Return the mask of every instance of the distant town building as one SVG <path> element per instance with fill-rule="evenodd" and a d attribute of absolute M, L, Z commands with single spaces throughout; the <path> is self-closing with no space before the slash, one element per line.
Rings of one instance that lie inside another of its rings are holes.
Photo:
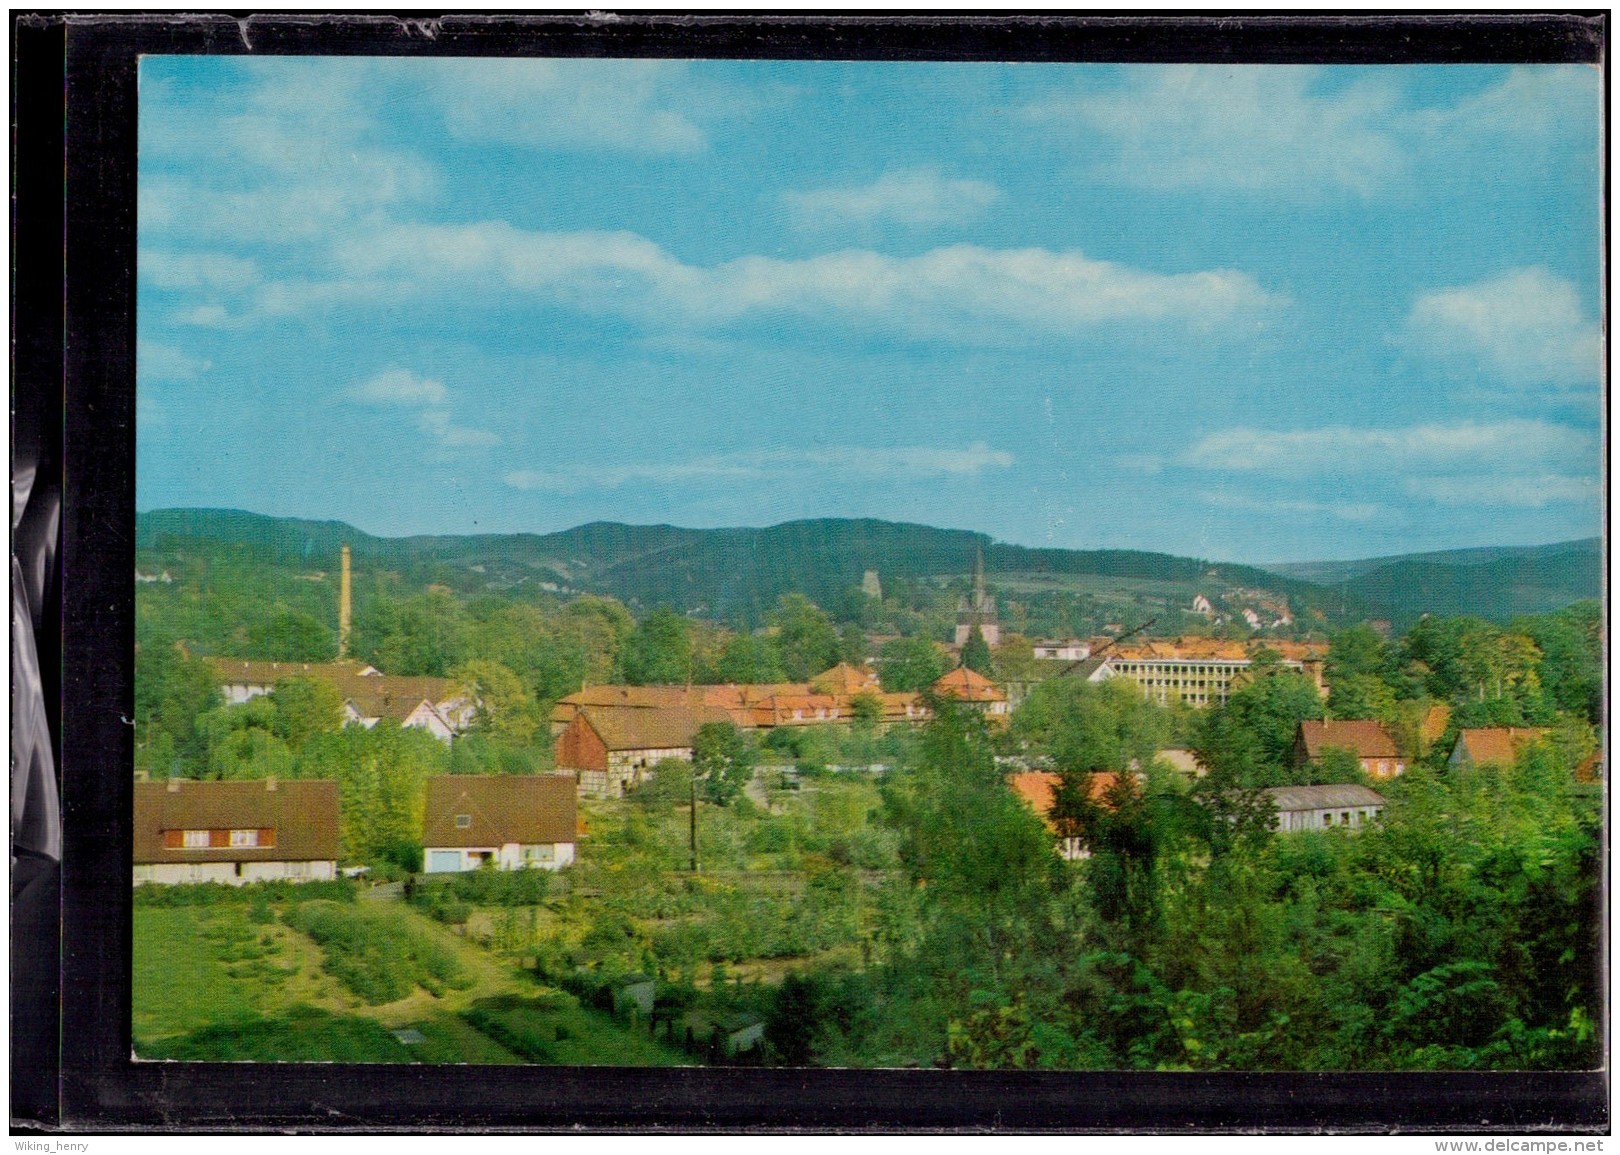
<path fill-rule="evenodd" d="M 1215 614 L 1214 607 L 1208 598 L 1202 594 L 1197 594 L 1193 599 L 1191 606 L 1191 612 L 1198 614 L 1207 618 L 1213 618 Z"/>
<path fill-rule="evenodd" d="M 1232 691 L 1247 683 L 1258 645 L 1195 637 L 1187 637 L 1120 646 L 1103 656 L 1088 658 L 1072 673 L 1096 682 L 1122 676 L 1135 682 L 1149 699 L 1165 705 L 1177 701 L 1199 707 L 1224 704 Z M 1280 655 L 1278 665 L 1310 677 L 1320 693 L 1325 689 L 1322 675 L 1325 647 L 1278 641 L 1266 647 Z"/>
<path fill-rule="evenodd" d="M 440 776 L 427 779 L 423 829 L 424 871 L 429 874 L 468 871 L 488 865 L 498 869 L 558 869 L 574 861 L 578 826 L 575 782 L 569 774 L 544 775 Z"/>
<path fill-rule="evenodd" d="M 881 602 L 883 597 L 881 584 L 877 570 L 865 570 L 860 588 L 866 596 Z"/>
<path fill-rule="evenodd" d="M 1081 661 L 1089 657 L 1091 653 L 1090 642 L 1073 638 L 1061 640 L 1040 640 L 1033 643 L 1033 657 L 1042 660 Z"/>
<path fill-rule="evenodd" d="M 369 664 L 343 659 L 332 662 L 286 662 L 209 658 L 209 664 L 220 679 L 226 704 L 234 706 L 273 692 L 278 684 L 296 678 L 310 678 L 334 686 L 344 702 L 344 724 L 371 728 L 386 718 L 406 728 L 422 728 L 446 744 L 472 722 L 478 706 L 455 680 L 446 678 L 385 675 Z"/>
<path fill-rule="evenodd" d="M 1004 720 L 1010 711 L 1006 694 L 990 679 L 965 666 L 961 666 L 936 680 L 931 688 L 936 695 L 963 703 L 995 719 Z"/>
<path fill-rule="evenodd" d="M 183 779 L 134 783 L 134 884 L 217 883 L 236 886 L 259 881 L 333 880 L 340 852 L 338 783 L 327 780 L 280 780 L 273 778 L 247 781 L 202 781 Z"/>
<path fill-rule="evenodd" d="M 1549 731 L 1545 728 L 1468 728 L 1460 731 L 1448 763 L 1453 769 L 1490 766 L 1510 767 L 1528 746 L 1546 736 Z"/>
<path fill-rule="evenodd" d="M 1356 757 L 1364 773 L 1373 778 L 1386 778 L 1403 774 L 1407 764 L 1393 739 L 1381 723 L 1368 720 L 1346 721 L 1325 719 L 1301 721 L 1296 731 L 1294 758 L 1296 765 L 1319 762 L 1329 749 L 1346 750 Z"/>
<path fill-rule="evenodd" d="M 994 647 L 1000 644 L 1001 636 L 995 600 L 987 594 L 985 585 L 982 549 L 977 553 L 973 591 L 959 600 L 954 640 L 955 647 L 965 646 L 976 626 L 988 645 Z"/>
<path fill-rule="evenodd" d="M 312 678 L 338 684 L 354 678 L 382 676 L 375 667 L 355 661 L 315 662 L 285 662 L 216 658 L 206 659 L 219 681 L 227 705 L 243 704 L 255 697 L 270 694 L 280 682 L 295 678 Z"/>
<path fill-rule="evenodd" d="M 1386 801 L 1381 795 L 1358 784 L 1277 787 L 1267 789 L 1265 793 L 1277 807 L 1276 829 L 1282 833 L 1335 828 L 1358 829 L 1374 820 L 1385 807 Z"/>

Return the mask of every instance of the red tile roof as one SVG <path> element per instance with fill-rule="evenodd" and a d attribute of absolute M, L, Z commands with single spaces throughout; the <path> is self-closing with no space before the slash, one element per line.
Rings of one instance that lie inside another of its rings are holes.
<path fill-rule="evenodd" d="M 1009 775 L 1008 782 L 1013 791 L 1050 825 L 1048 817 L 1053 804 L 1055 791 L 1062 778 L 1058 773 L 1045 771 L 1027 771 Z M 1092 801 L 1100 802 L 1114 789 L 1120 777 L 1114 772 L 1095 772 L 1090 775 L 1089 796 Z"/>
<path fill-rule="evenodd" d="M 1544 728 L 1470 728 L 1459 731 L 1458 744 L 1464 758 L 1477 766 L 1489 764 L 1511 765 L 1525 747 L 1549 732 Z"/>
<path fill-rule="evenodd" d="M 1393 741 L 1380 722 L 1372 721 L 1308 720 L 1300 723 L 1299 735 L 1303 738 L 1307 759 L 1314 760 L 1320 758 L 1326 749 L 1348 749 L 1359 758 L 1396 758 L 1400 756 Z"/>
<path fill-rule="evenodd" d="M 965 666 L 960 666 L 933 682 L 932 689 L 941 696 L 968 702 L 998 702 L 1006 700 L 1005 695 L 993 681 Z"/>

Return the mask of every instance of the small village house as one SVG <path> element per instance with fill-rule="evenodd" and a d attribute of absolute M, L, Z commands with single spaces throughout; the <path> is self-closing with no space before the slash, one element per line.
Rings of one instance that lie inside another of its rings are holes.
<path fill-rule="evenodd" d="M 295 678 L 312 678 L 339 685 L 358 678 L 381 677 L 380 672 L 373 667 L 355 661 L 343 660 L 331 662 L 286 662 L 216 658 L 208 658 L 208 664 L 220 681 L 222 692 L 228 705 L 242 704 L 256 697 L 272 693 L 278 683 Z"/>
<path fill-rule="evenodd" d="M 1385 798 L 1366 787 L 1356 784 L 1293 786 L 1269 788 L 1264 792 L 1276 806 L 1277 814 L 1275 828 L 1282 833 L 1335 828 L 1358 829 L 1372 821 L 1386 806 Z"/>
<path fill-rule="evenodd" d="M 212 882 L 235 886 L 252 882 L 329 880 L 335 878 L 340 850 L 338 785 L 334 780 L 280 780 L 273 778 L 248 781 L 199 781 L 179 778 L 134 784 L 134 885 Z"/>
<path fill-rule="evenodd" d="M 1308 720 L 1300 723 L 1296 733 L 1294 749 L 1294 763 L 1299 766 L 1319 762 L 1329 749 L 1347 750 L 1356 757 L 1364 773 L 1373 778 L 1388 778 L 1404 773 L 1406 764 L 1393 739 L 1381 723 L 1374 721 Z"/>
<path fill-rule="evenodd" d="M 1056 791 L 1062 779 L 1059 774 L 1048 771 L 1025 771 L 1009 775 L 1007 782 L 1012 791 L 1037 814 L 1058 840 L 1057 848 L 1061 857 L 1070 861 L 1088 858 L 1090 853 L 1081 837 L 1059 834 L 1057 825 L 1051 816 Z M 1119 776 L 1112 772 L 1093 772 L 1089 780 L 1089 796 L 1092 801 L 1108 805 L 1105 800 L 1118 784 Z"/>
<path fill-rule="evenodd" d="M 558 869 L 574 861 L 578 819 L 574 777 L 570 775 L 439 776 L 427 779 L 423 831 L 424 873 L 451 873 L 477 869 L 487 865 L 497 869 Z"/>
<path fill-rule="evenodd" d="M 1007 695 L 990 679 L 965 666 L 960 666 L 933 682 L 931 689 L 937 696 L 962 703 L 994 720 L 1005 720 L 1010 712 Z"/>
<path fill-rule="evenodd" d="M 1489 766 L 1510 767 L 1527 747 L 1546 736 L 1549 731 L 1545 728 L 1494 728 L 1467 728 L 1459 731 L 1457 741 L 1448 760 L 1448 766 L 1453 769 L 1465 769 Z"/>
<path fill-rule="evenodd" d="M 589 798 L 618 798 L 644 781 L 649 770 L 665 759 L 691 760 L 696 733 L 703 724 L 730 721 L 730 716 L 720 708 L 683 706 L 663 708 L 585 706 L 578 711 L 556 741 L 556 765 L 577 776 L 580 794 Z"/>

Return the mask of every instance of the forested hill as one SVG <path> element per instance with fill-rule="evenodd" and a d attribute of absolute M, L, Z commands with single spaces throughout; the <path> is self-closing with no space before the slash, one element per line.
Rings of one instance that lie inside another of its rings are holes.
<path fill-rule="evenodd" d="M 799 590 L 821 605 L 833 606 L 872 569 L 885 581 L 964 577 L 970 573 L 981 548 L 991 582 L 1012 573 L 1056 580 L 1079 575 L 1186 586 L 1185 601 L 1201 589 L 1242 587 L 1285 597 L 1297 612 L 1319 608 L 1326 620 L 1339 621 L 1374 610 L 1341 592 L 1256 568 L 1139 551 L 1035 549 L 995 542 L 985 534 L 868 519 L 810 519 L 763 528 L 694 529 L 597 522 L 555 533 L 376 538 L 341 522 L 277 518 L 231 510 L 183 509 L 146 512 L 137 517 L 137 545 L 146 566 L 183 554 L 199 560 L 215 555 L 282 568 L 334 571 L 341 544 L 351 545 L 357 567 L 388 568 L 410 583 L 438 582 L 466 592 L 510 590 L 533 583 L 562 592 L 600 592 L 641 607 L 664 605 L 740 624 L 758 624 L 784 591 Z"/>
<path fill-rule="evenodd" d="M 1578 600 L 1601 597 L 1603 562 L 1602 540 L 1592 538 L 1533 547 L 1496 547 L 1366 559 L 1358 561 L 1298 563 L 1273 567 L 1286 575 L 1332 586 L 1359 600 L 1384 606 L 1397 625 L 1405 625 L 1424 613 L 1474 615 L 1502 623 L 1518 615 L 1553 611 Z"/>

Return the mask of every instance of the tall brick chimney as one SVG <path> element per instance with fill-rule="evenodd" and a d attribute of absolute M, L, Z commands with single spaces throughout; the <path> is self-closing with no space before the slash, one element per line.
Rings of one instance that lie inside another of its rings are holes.
<path fill-rule="evenodd" d="M 339 658 L 348 657 L 351 627 L 351 552 L 349 544 L 342 544 L 341 551 L 340 618 L 339 627 Z"/>

